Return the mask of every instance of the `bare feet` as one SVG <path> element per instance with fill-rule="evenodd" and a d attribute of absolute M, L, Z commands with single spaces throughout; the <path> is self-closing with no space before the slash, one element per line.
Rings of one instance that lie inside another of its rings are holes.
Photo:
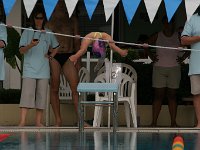
<path fill-rule="evenodd" d="M 41 123 L 36 123 L 36 127 L 43 127 L 45 126 Z"/>
<path fill-rule="evenodd" d="M 84 127 L 91 127 L 91 125 L 86 122 L 84 122 Z"/>
<path fill-rule="evenodd" d="M 91 127 L 91 125 L 84 121 L 83 125 L 84 123 L 84 127 Z M 79 127 L 79 124 L 78 123 L 74 124 L 77 126 L 78 125 Z"/>
<path fill-rule="evenodd" d="M 61 127 L 63 125 L 59 124 L 55 124 L 54 127 Z"/>
<path fill-rule="evenodd" d="M 17 126 L 22 127 L 26 126 L 25 125 L 25 123 L 21 123 Z"/>
<path fill-rule="evenodd" d="M 176 123 L 175 123 L 173 123 L 173 125 L 172 123 L 170 127 L 176 127 L 174 128 L 179 127 Z"/>
<path fill-rule="evenodd" d="M 198 125 L 194 128 L 200 128 L 200 123 L 199 125 L 197 124 Z"/>
<path fill-rule="evenodd" d="M 153 123 L 149 126 L 152 127 L 157 127 L 157 124 L 155 123 Z"/>
<path fill-rule="evenodd" d="M 56 125 L 55 123 L 54 127 L 61 127 L 62 125 L 62 121 L 56 121 Z"/>

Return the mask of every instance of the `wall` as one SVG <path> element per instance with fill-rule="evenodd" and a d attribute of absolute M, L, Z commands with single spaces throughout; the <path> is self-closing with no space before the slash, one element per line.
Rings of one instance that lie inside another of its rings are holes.
<path fill-rule="evenodd" d="M 19 108 L 17 104 L 1 104 L 0 107 L 0 126 L 17 126 L 19 122 Z M 193 127 L 195 122 L 194 110 L 192 105 L 179 105 L 178 107 L 177 118 L 177 122 L 179 126 L 184 127 Z M 63 121 L 63 125 L 66 126 L 76 126 L 77 122 L 76 116 L 74 112 L 74 107 L 72 103 L 68 103 L 66 104 L 62 104 L 61 107 Z M 148 127 L 151 123 L 151 105 L 138 105 L 138 124 L 139 126 Z M 162 108 L 160 115 L 158 119 L 158 125 L 162 126 L 163 127 L 169 127 L 170 125 L 170 119 L 169 115 L 168 106 L 164 105 Z M 119 109 L 119 126 L 126 126 L 124 112 L 124 106 L 120 104 Z M 34 125 L 35 112 L 34 108 L 28 112 L 27 121 L 27 125 L 32 126 Z M 86 115 L 87 113 L 85 120 L 92 120 L 93 118 L 93 108 L 95 107 L 87 107 L 86 110 Z M 104 118 L 103 122 L 106 127 L 107 124 L 107 112 L 105 108 L 103 119 Z M 51 110 L 50 117 L 51 117 L 50 121 L 51 127 L 54 123 L 54 117 L 52 112 Z"/>
<path fill-rule="evenodd" d="M 9 64 L 6 63 L 6 76 L 5 80 L 3 84 L 3 87 L 6 89 L 20 89 L 21 85 L 21 76 L 18 70 L 16 69 L 12 69 Z M 12 11 L 10 13 L 8 17 L 7 15 L 6 23 L 12 25 L 19 26 L 20 28 L 21 24 L 21 0 L 17 0 L 14 6 L 13 7 Z M 18 62 L 19 66 L 21 66 L 19 60 Z M 17 31 L 20 33 L 20 30 Z"/>

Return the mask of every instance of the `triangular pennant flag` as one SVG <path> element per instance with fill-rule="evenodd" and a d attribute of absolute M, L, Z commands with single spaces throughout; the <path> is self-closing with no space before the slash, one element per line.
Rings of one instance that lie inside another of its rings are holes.
<path fill-rule="evenodd" d="M 17 0 L 3 0 L 3 3 L 6 16 L 8 16 L 14 5 L 16 1 Z"/>
<path fill-rule="evenodd" d="M 85 5 L 89 18 L 91 19 L 92 16 L 94 12 L 95 8 L 96 8 L 99 1 L 100 0 L 84 0 Z"/>
<path fill-rule="evenodd" d="M 57 4 L 58 0 L 43 0 L 43 3 L 45 10 L 48 21 L 51 16 L 55 7 Z"/>
<path fill-rule="evenodd" d="M 200 0 L 185 0 L 185 6 L 186 10 L 187 20 L 191 19 L 190 18 L 196 10 L 198 7 L 200 3 Z"/>
<path fill-rule="evenodd" d="M 169 23 L 171 19 L 179 6 L 181 4 L 182 0 L 164 0 L 167 14 L 168 20 Z"/>
<path fill-rule="evenodd" d="M 144 1 L 147 11 L 151 24 L 152 23 L 154 19 L 160 5 L 162 0 L 144 0 Z"/>
<path fill-rule="evenodd" d="M 106 23 L 107 22 L 111 15 L 117 5 L 119 1 L 120 0 L 103 0 L 104 10 L 106 19 Z"/>
<path fill-rule="evenodd" d="M 37 1 L 38 0 L 23 0 L 25 8 L 27 15 L 28 19 L 29 18 L 31 13 L 32 13 L 34 7 Z"/>
<path fill-rule="evenodd" d="M 126 16 L 129 24 L 131 23 L 133 16 L 134 16 L 139 4 L 140 4 L 140 1 L 142 0 L 122 0 L 123 5 Z"/>
<path fill-rule="evenodd" d="M 69 17 L 71 17 L 72 14 L 78 2 L 78 0 L 65 0 L 65 2 L 68 12 Z"/>

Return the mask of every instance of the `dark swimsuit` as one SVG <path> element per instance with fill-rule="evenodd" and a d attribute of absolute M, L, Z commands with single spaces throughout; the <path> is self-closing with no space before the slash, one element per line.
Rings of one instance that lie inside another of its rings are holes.
<path fill-rule="evenodd" d="M 55 58 L 56 60 L 60 65 L 62 68 L 63 66 L 67 60 L 68 60 L 70 56 L 76 54 L 74 53 L 58 53 L 54 56 L 54 60 Z"/>

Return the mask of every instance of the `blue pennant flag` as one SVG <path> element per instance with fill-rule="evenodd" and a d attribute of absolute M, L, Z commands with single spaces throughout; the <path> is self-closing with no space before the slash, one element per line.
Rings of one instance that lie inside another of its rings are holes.
<path fill-rule="evenodd" d="M 3 3 L 6 16 L 8 16 L 15 3 L 16 0 L 3 0 Z"/>
<path fill-rule="evenodd" d="M 58 1 L 59 0 L 43 0 L 43 2 L 46 14 L 48 21 L 51 16 L 56 5 Z"/>
<path fill-rule="evenodd" d="M 131 23 L 133 16 L 134 16 L 137 9 L 139 5 L 141 0 L 122 0 L 123 5 L 126 16 L 129 24 Z"/>
<path fill-rule="evenodd" d="M 85 6 L 90 19 L 91 19 L 92 16 L 94 12 L 95 8 L 96 8 L 99 1 L 100 0 L 84 0 Z"/>
<path fill-rule="evenodd" d="M 169 23 L 172 18 L 174 14 L 178 8 L 182 1 L 183 0 L 164 0 L 167 14 L 168 20 Z"/>

